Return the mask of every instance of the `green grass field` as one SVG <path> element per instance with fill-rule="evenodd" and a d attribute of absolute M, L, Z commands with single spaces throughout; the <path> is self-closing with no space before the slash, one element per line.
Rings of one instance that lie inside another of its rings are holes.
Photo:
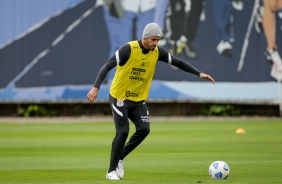
<path fill-rule="evenodd" d="M 64 183 L 91 184 L 117 183 L 130 184 L 173 184 L 196 183 L 233 183 L 237 184 L 244 183 L 249 184 L 268 183 L 281 183 L 282 179 L 282 120 L 246 120 L 206 121 L 191 121 L 151 122 L 151 132 L 144 142 L 125 159 L 125 178 L 120 181 L 110 181 L 105 179 L 105 175 L 108 168 L 111 142 L 114 136 L 114 124 L 109 122 L 75 123 L 0 123 L 0 183 L 7 184 L 15 183 L 42 184 L 60 184 Z M 215 160 L 224 160 L 229 166 L 231 171 L 228 180 L 215 180 L 210 178 L 208 174 L 209 165 Z M 246 134 L 235 134 L 237 127 L 246 129 Z M 131 134 L 135 128 L 131 123 Z"/>

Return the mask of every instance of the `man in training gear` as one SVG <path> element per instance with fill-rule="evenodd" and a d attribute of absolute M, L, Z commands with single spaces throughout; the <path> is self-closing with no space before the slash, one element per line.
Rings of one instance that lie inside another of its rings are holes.
<path fill-rule="evenodd" d="M 188 63 L 173 56 L 163 48 L 156 46 L 162 37 L 162 32 L 159 26 L 155 23 L 150 23 L 145 26 L 141 40 L 129 42 L 120 47 L 110 59 L 104 64 L 100 70 L 93 87 L 87 95 L 87 99 L 91 102 L 95 102 L 97 97 L 100 86 L 109 71 L 115 67 L 116 67 L 115 75 L 110 88 L 109 100 L 115 124 L 116 134 L 112 144 L 110 163 L 106 178 L 112 180 L 118 180 L 124 177 L 123 161 L 125 157 L 139 145 L 146 137 L 150 131 L 150 127 L 149 112 L 145 102 L 148 97 L 151 83 L 155 72 L 155 68 L 158 61 L 164 62 L 179 68 L 186 72 L 194 74 L 215 84 L 214 78 L 198 70 Z M 126 142 L 129 131 L 129 119 L 133 122 L 136 128 L 136 132 L 132 135 L 127 143 Z"/>

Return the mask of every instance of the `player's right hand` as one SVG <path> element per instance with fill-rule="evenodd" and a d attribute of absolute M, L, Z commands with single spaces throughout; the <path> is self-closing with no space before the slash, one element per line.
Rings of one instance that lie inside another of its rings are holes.
<path fill-rule="evenodd" d="M 93 87 L 88 93 L 86 97 L 90 102 L 95 102 L 98 95 L 98 91 L 99 89 L 97 87 Z"/>

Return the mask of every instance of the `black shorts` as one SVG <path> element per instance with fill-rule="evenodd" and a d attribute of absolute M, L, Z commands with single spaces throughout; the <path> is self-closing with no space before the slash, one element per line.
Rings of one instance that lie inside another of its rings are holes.
<path fill-rule="evenodd" d="M 145 101 L 143 100 L 138 102 L 134 102 L 129 100 L 120 100 L 115 98 L 110 95 L 109 96 L 110 106 L 111 106 L 113 117 L 116 124 L 117 125 L 124 122 L 128 122 L 128 118 L 129 119 L 136 125 L 145 124 L 149 123 L 149 112 Z"/>

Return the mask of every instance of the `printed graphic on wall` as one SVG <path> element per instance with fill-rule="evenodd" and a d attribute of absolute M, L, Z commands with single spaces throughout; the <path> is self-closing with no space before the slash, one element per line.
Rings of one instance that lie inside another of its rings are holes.
<path fill-rule="evenodd" d="M 216 81 L 215 85 L 209 84 L 193 74 L 188 74 L 174 67 L 162 62 L 158 62 L 149 98 L 151 100 L 157 99 L 176 100 L 190 99 L 221 100 L 275 100 L 279 98 L 279 87 L 278 83 L 282 78 L 282 62 L 280 54 L 282 53 L 282 6 L 275 11 L 267 9 L 260 0 L 121 0 L 80 0 L 42 1 L 26 0 L 19 3 L 14 0 L 3 0 L 0 10 L 1 27 L 8 28 L 1 30 L 0 45 L 0 101 L 23 101 L 74 100 L 83 101 L 88 91 L 92 86 L 101 67 L 116 50 L 128 41 L 140 39 L 145 25 L 150 22 L 158 22 L 164 33 L 163 39 L 159 42 L 159 46 L 163 47 L 176 57 L 188 62 L 200 70 L 213 76 Z M 108 100 L 109 85 L 113 78 L 115 68 L 106 77 L 100 91 L 99 100 Z M 210 93 L 202 93 L 203 87 Z M 272 26 L 271 22 L 276 22 Z"/>

